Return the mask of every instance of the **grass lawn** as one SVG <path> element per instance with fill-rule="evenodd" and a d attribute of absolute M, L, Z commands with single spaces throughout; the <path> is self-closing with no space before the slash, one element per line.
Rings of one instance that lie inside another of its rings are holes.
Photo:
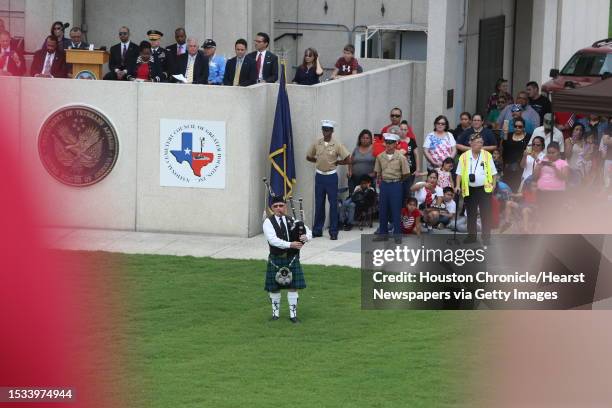
<path fill-rule="evenodd" d="M 449 311 L 362 311 L 360 307 L 360 271 L 350 267 L 304 266 L 308 288 L 301 292 L 298 313 L 302 324 L 294 325 L 288 319 L 288 305 L 283 291 L 281 319 L 275 322 L 269 321 L 271 312 L 267 294 L 263 289 L 265 265 L 264 261 L 219 260 L 204 258 L 140 255 L 108 255 L 99 253 L 91 273 L 106 273 L 117 281 L 117 294 L 128 300 L 121 312 L 125 328 L 111 336 L 125 342 L 129 367 L 118 381 L 133 390 L 127 402 L 130 406 L 165 407 L 435 407 L 460 406 L 469 396 L 469 351 L 464 349 L 475 334 L 476 319 L 473 312 Z M 110 272 L 102 259 L 108 256 L 123 266 Z"/>

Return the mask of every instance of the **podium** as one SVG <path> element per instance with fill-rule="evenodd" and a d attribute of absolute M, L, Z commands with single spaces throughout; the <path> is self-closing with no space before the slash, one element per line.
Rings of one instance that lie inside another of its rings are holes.
<path fill-rule="evenodd" d="M 106 51 L 98 50 L 66 49 L 66 62 L 72 65 L 73 78 L 78 79 L 102 79 L 103 69 L 103 65 L 107 63 L 109 59 L 109 55 Z"/>

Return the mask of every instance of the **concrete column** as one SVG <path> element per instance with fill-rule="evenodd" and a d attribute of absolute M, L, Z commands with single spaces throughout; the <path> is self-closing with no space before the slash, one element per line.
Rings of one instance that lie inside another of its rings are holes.
<path fill-rule="evenodd" d="M 540 0 L 533 3 L 532 37 L 531 44 L 530 80 L 534 80 L 541 84 L 549 79 L 549 72 L 551 68 L 560 68 L 556 57 L 558 44 L 557 43 L 557 28 L 559 0 Z"/>
<path fill-rule="evenodd" d="M 459 8 L 460 2 L 453 0 L 429 0 L 428 19 L 427 58 L 424 125 L 426 134 L 433 126 L 433 121 L 437 115 L 444 114 L 452 123 L 455 117 L 456 101 L 451 109 L 447 109 L 447 91 L 453 89 L 456 98 L 458 51 L 458 37 L 459 19 L 461 14 Z"/>
<path fill-rule="evenodd" d="M 207 0 L 185 0 L 185 28 L 188 36 L 192 36 L 197 38 L 201 44 L 205 38 L 206 34 L 205 28 L 206 24 L 206 6 Z"/>
<path fill-rule="evenodd" d="M 50 34 L 50 30 L 51 24 L 55 21 L 69 22 L 72 26 L 74 19 L 74 0 L 26 0 L 25 5 L 25 46 L 27 51 L 35 51 L 40 49 L 45 37 Z"/>

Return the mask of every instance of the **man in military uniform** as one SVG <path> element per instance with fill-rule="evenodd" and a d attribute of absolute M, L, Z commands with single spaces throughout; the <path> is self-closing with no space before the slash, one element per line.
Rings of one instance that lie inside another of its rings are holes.
<path fill-rule="evenodd" d="M 321 121 L 323 137 L 313 144 L 307 154 L 306 160 L 315 163 L 316 172 L 315 179 L 315 220 L 313 228 L 313 237 L 321 237 L 325 221 L 325 199 L 327 195 L 330 207 L 330 223 L 329 232 L 331 240 L 337 240 L 338 232 L 338 205 L 337 201 L 338 185 L 337 165 L 350 164 L 350 154 L 346 147 L 332 137 L 335 123 L 329 119 Z"/>
<path fill-rule="evenodd" d="M 161 82 L 166 82 L 168 79 L 168 65 L 166 53 L 164 48 L 160 47 L 161 39 L 163 37 L 163 33 L 157 30 L 148 30 L 147 35 L 151 44 L 151 52 L 154 60 L 162 70 Z"/>
<path fill-rule="evenodd" d="M 390 133 L 386 133 L 383 135 L 385 142 L 386 150 L 376 157 L 374 172 L 380 184 L 379 209 L 379 216 L 380 222 L 379 231 L 380 239 L 387 239 L 388 231 L 388 222 L 392 222 L 393 226 L 396 243 L 401 243 L 401 211 L 403 204 L 402 181 L 410 175 L 410 170 L 409 165 L 405 156 L 395 149 L 400 136 Z"/>
<path fill-rule="evenodd" d="M 299 258 L 300 250 L 306 242 L 312 239 L 312 234 L 309 228 L 305 227 L 306 233 L 291 241 L 292 232 L 295 221 L 286 215 L 287 208 L 285 200 L 281 197 L 273 197 L 271 206 L 274 213 L 263 222 L 263 231 L 269 245 L 269 255 L 264 289 L 268 292 L 272 306 L 272 320 L 278 320 L 280 315 L 281 289 L 288 289 L 287 298 L 289 306 L 291 323 L 298 323 L 297 312 L 298 294 L 297 290 L 307 288 Z"/>

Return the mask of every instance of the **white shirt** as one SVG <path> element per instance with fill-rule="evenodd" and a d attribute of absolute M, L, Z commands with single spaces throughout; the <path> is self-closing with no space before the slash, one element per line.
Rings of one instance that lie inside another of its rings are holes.
<path fill-rule="evenodd" d="M 427 192 L 425 186 L 423 186 L 423 187 L 416 191 L 415 193 L 415 197 L 417 200 L 419 205 L 423 204 L 425 201 L 427 196 Z M 443 190 L 440 186 L 436 186 L 434 192 L 432 192 L 432 204 L 436 203 L 437 198 L 443 196 Z"/>
<path fill-rule="evenodd" d="M 544 152 L 551 141 L 551 137 L 550 132 L 546 136 L 544 126 L 540 126 L 535 129 L 532 135 L 532 141 L 535 136 L 539 136 L 545 139 L 545 147 Z M 564 152 L 564 139 L 563 134 L 558 128 L 554 127 L 552 140 L 559 143 L 560 147 L 560 152 Z"/>
<path fill-rule="evenodd" d="M 179 54 L 183 55 L 181 54 L 185 53 L 185 50 L 186 44 L 181 44 L 183 45 L 177 44 L 177 47 Z"/>
<path fill-rule="evenodd" d="M 51 75 L 52 66 L 53 64 L 53 60 L 55 56 L 55 53 L 51 54 L 50 55 L 47 51 L 46 55 L 45 60 L 43 63 L 42 72 L 40 73 Z M 49 72 L 45 72 L 45 68 L 47 65 L 48 62 L 49 66 Z"/>
<path fill-rule="evenodd" d="M 526 165 L 523 171 L 522 178 L 522 180 L 524 180 L 528 177 L 532 175 L 536 164 L 543 160 L 545 156 L 545 152 L 540 152 L 535 160 L 531 155 L 527 155 L 526 160 Z"/>
<path fill-rule="evenodd" d="M 263 224 L 263 231 L 265 236 L 267 240 L 270 245 L 282 249 L 286 249 L 290 248 L 291 242 L 280 239 L 276 234 L 276 232 L 269 218 L 267 218 Z M 281 221 L 281 217 L 275 217 L 278 224 L 282 226 L 284 222 L 288 237 L 289 235 L 287 220 L 285 216 L 282 217 L 282 224 Z M 312 233 L 306 225 L 306 233 L 308 241 L 312 239 Z"/>
<path fill-rule="evenodd" d="M 461 165 L 457 166 L 456 174 L 460 176 L 462 175 L 464 170 L 468 171 L 468 174 L 475 174 L 475 182 L 469 182 L 469 187 L 481 187 L 485 185 L 486 178 L 484 165 L 483 161 L 485 157 L 485 155 L 482 150 L 474 159 L 471 149 L 467 152 L 468 159 L 466 162 L 467 169 L 463 169 Z M 488 155 L 489 159 L 489 166 L 491 169 L 491 173 L 493 176 L 497 174 L 497 171 L 493 161 L 492 155 Z"/>
<path fill-rule="evenodd" d="M 0 50 L 0 58 L 3 58 L 5 54 L 10 54 L 10 46 L 9 48 Z M 10 55 L 8 59 L 7 57 L 6 64 L 2 67 L 0 67 L 0 70 L 8 71 L 8 65 L 11 58 Z"/>
<path fill-rule="evenodd" d="M 257 63 L 257 58 L 260 54 L 261 56 L 261 69 L 259 73 L 258 79 L 263 79 L 263 68 L 265 63 L 265 59 L 266 51 L 268 50 L 266 50 L 259 52 L 258 50 L 256 57 L 255 56 L 255 60 Z M 256 68 L 257 70 L 257 65 Z"/>

